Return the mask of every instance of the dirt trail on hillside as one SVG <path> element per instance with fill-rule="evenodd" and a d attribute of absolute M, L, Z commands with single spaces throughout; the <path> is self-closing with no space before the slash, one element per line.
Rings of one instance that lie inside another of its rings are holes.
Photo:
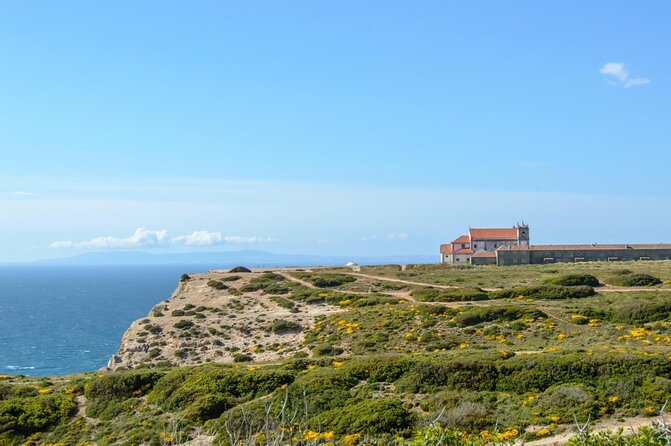
<path fill-rule="evenodd" d="M 385 291 L 384 294 L 396 297 L 404 300 L 411 304 L 418 305 L 431 305 L 451 307 L 478 306 L 487 306 L 492 304 L 486 301 L 469 301 L 447 302 L 430 302 L 418 301 L 412 296 L 410 291 Z M 312 289 L 327 290 L 345 294 L 358 294 L 362 295 L 369 294 L 374 294 L 371 292 L 342 290 L 331 288 L 326 289 L 318 287 L 308 282 L 291 276 L 287 271 L 275 271 L 283 276 L 288 280 L 295 282 Z M 378 278 L 374 276 L 368 276 L 363 274 L 345 273 L 349 275 L 365 277 L 369 277 L 378 280 L 388 280 L 383 278 Z M 436 286 L 440 288 L 458 288 L 456 287 L 440 286 Z M 399 280 L 390 280 L 396 282 L 411 283 Z M 421 285 L 432 286 L 427 284 L 419 284 Z"/>
<path fill-rule="evenodd" d="M 640 417 L 626 418 L 620 422 L 614 419 L 604 420 L 591 427 L 590 431 L 596 433 L 606 431 L 611 431 L 615 432 L 622 428 L 624 435 L 634 434 L 640 428 L 646 426 L 652 426 L 658 418 Z M 569 439 L 577 434 L 574 428 L 560 434 L 534 441 L 524 442 L 521 440 L 516 441 L 515 445 L 546 446 L 562 445 L 567 443 Z"/>
<path fill-rule="evenodd" d="M 381 276 L 377 276 L 361 273 L 353 273 L 344 273 L 352 276 L 356 276 L 370 279 L 384 281 L 400 283 L 419 286 L 432 287 L 442 289 L 455 289 L 459 288 L 458 286 L 444 285 L 431 284 L 420 282 L 411 281 L 402 279 L 392 278 Z"/>
<path fill-rule="evenodd" d="M 430 287 L 441 289 L 456 289 L 460 288 L 459 286 L 447 285 L 441 285 L 422 282 L 411 281 L 407 280 L 382 276 L 378 276 L 362 273 L 344 273 L 346 274 L 376 280 L 400 283 L 419 286 Z M 629 292 L 666 291 L 663 289 L 652 287 L 622 287 L 606 285 L 605 286 L 594 288 L 598 292 Z M 500 288 L 494 288 L 490 287 L 481 289 L 485 291 L 497 291 L 502 289 Z"/>

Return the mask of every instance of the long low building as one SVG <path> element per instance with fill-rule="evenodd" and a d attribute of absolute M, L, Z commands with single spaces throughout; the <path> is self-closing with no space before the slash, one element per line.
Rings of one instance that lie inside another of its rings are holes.
<path fill-rule="evenodd" d="M 543 264 L 559 262 L 572 262 L 610 261 L 671 260 L 671 244 L 600 244 L 578 245 L 523 245 L 501 246 L 495 252 L 495 262 L 491 258 L 477 262 L 471 262 L 475 264 L 495 264 L 502 266 L 532 264 Z"/>

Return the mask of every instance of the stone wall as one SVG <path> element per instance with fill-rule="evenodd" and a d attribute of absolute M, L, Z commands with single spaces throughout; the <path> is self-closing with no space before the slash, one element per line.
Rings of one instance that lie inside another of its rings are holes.
<path fill-rule="evenodd" d="M 671 260 L 671 249 L 649 249 L 624 248 L 620 249 L 601 249 L 577 250 L 566 250 L 562 249 L 526 250 L 497 251 L 497 265 L 504 266 L 524 264 L 540 264 L 561 262 L 566 263 L 602 261 L 625 261 L 648 260 Z"/>
<path fill-rule="evenodd" d="M 495 265 L 496 263 L 496 257 L 479 257 L 475 256 L 477 257 L 471 257 L 470 261 L 472 265 Z"/>

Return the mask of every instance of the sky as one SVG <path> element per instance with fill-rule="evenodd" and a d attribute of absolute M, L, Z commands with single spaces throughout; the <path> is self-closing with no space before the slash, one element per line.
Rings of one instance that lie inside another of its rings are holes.
<path fill-rule="evenodd" d="M 63 2 L 8 0 L 0 3 L 0 262 L 71 256 L 94 250 L 134 250 L 168 252 L 256 249 L 287 253 L 355 255 L 437 254 L 438 246 L 475 227 L 509 227 L 522 220 L 530 224 L 531 243 L 671 242 L 670 132 L 671 104 L 671 5 L 667 2 L 398 1 L 282 2 L 167 1 Z"/>

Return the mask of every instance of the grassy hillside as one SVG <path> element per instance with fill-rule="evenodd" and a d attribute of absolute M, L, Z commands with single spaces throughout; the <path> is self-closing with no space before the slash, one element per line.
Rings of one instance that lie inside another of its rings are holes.
<path fill-rule="evenodd" d="M 671 266 L 668 262 L 534 266 L 503 268 L 457 268 L 423 265 L 403 269 L 393 266 L 344 269 L 291 270 L 243 275 L 218 273 L 189 280 L 159 314 L 137 322 L 126 336 L 137 348 L 134 367 L 61 378 L 0 377 L 0 445 L 43 444 L 149 445 L 182 444 L 189 440 L 218 445 L 285 444 L 397 444 L 402 445 L 485 444 L 547 438 L 571 429 L 575 421 L 617 426 L 617 420 L 636 420 L 641 425 L 656 415 L 671 395 Z M 604 438 L 572 439 L 573 444 L 626 444 L 623 439 Z M 661 444 L 653 431 L 644 429 L 630 444 Z M 194 346 L 185 356 L 170 354 L 166 346 L 187 342 Z M 640 287 L 642 273 L 659 279 L 654 286 Z M 240 335 L 239 320 L 246 324 L 246 335 Z M 623 286 L 632 275 L 635 286 Z M 195 306 L 191 298 L 210 303 Z M 266 308 L 261 321 L 256 310 Z"/>

